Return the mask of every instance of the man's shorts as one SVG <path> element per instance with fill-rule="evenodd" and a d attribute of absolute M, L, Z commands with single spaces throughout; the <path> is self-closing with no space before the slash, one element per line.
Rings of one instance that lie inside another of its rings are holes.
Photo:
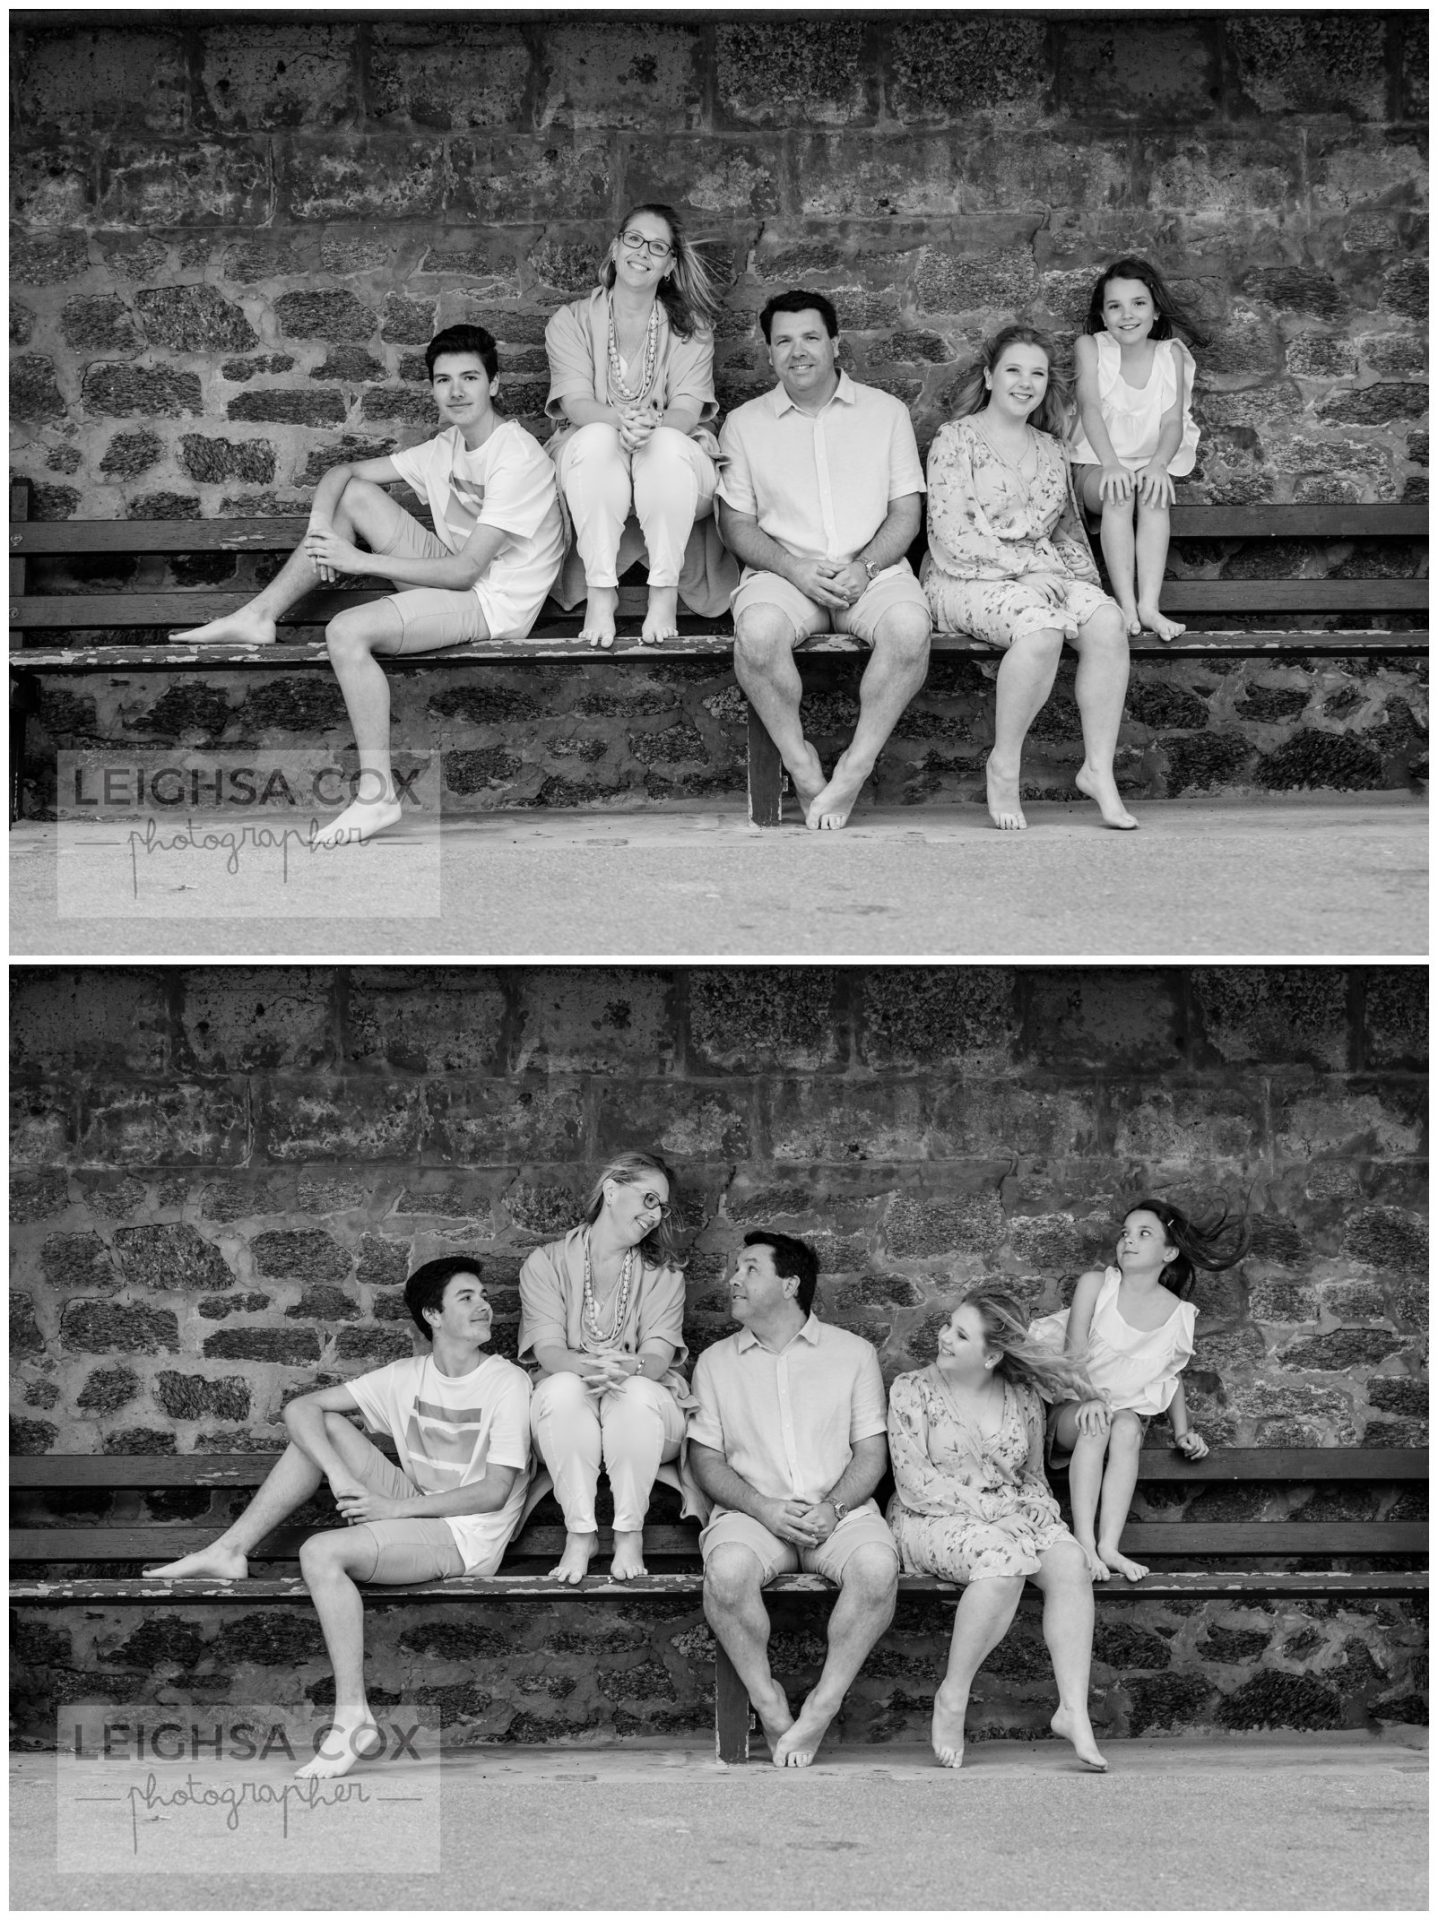
<path fill-rule="evenodd" d="M 855 1551 L 866 1546 L 883 1546 L 898 1565 L 898 1550 L 890 1530 L 874 1500 L 870 1500 L 851 1510 L 836 1526 L 832 1534 L 816 1548 L 800 1549 L 776 1536 L 747 1514 L 718 1508 L 700 1535 L 701 1552 L 706 1562 L 718 1546 L 737 1545 L 748 1548 L 761 1563 L 763 1584 L 783 1573 L 801 1571 L 818 1574 L 842 1586 L 845 1565 Z"/>
<path fill-rule="evenodd" d="M 795 628 L 795 646 L 814 635 L 830 631 L 847 634 L 872 648 L 878 624 L 895 607 L 912 606 L 930 621 L 928 600 L 905 558 L 880 572 L 848 609 L 831 609 L 813 601 L 782 576 L 769 572 L 747 572 L 733 598 L 732 611 L 736 625 L 741 615 L 761 605 L 775 606 Z"/>
<path fill-rule="evenodd" d="M 373 1550 L 373 1564 L 367 1569 L 357 1566 L 353 1571 L 356 1579 L 382 1584 L 410 1584 L 449 1577 L 464 1572 L 464 1562 L 451 1530 L 444 1519 L 417 1517 L 373 1521 L 348 1529 L 351 1539 L 365 1541 Z M 367 1488 L 387 1498 L 406 1499 L 420 1496 L 421 1491 L 397 1465 L 370 1443 L 371 1454 L 359 1476 Z"/>

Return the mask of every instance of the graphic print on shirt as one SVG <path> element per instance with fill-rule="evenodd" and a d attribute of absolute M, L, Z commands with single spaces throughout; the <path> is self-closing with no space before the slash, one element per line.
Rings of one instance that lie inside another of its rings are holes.
<path fill-rule="evenodd" d="M 486 491 L 484 484 L 470 480 L 461 473 L 456 464 L 449 476 L 450 497 L 446 510 L 445 518 L 447 529 L 462 549 L 477 525 L 484 506 Z"/>
<path fill-rule="evenodd" d="M 481 1407 L 452 1407 L 416 1398 L 406 1423 L 405 1450 L 409 1456 L 412 1476 L 423 1492 L 443 1492 L 479 1477 L 487 1450 L 484 1435 L 486 1415 Z"/>

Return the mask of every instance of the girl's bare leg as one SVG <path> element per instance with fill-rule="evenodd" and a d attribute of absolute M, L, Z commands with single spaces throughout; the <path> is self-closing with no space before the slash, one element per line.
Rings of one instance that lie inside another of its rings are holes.
<path fill-rule="evenodd" d="M 1136 561 L 1137 579 L 1137 611 L 1143 626 L 1152 631 L 1165 643 L 1187 631 L 1184 625 L 1168 619 L 1158 609 L 1170 536 L 1170 513 L 1167 507 L 1153 507 L 1140 502 L 1137 509 Z"/>
<path fill-rule="evenodd" d="M 1079 709 L 1085 752 L 1084 764 L 1075 778 L 1075 786 L 1098 805 L 1105 826 L 1129 831 L 1139 824 L 1119 797 L 1113 765 L 1129 675 L 1129 648 L 1120 613 L 1110 604 L 1101 607 L 1081 627 L 1074 643 L 1079 657 L 1074 694 Z"/>
<path fill-rule="evenodd" d="M 1107 1465 L 1102 1484 L 1097 1550 L 1104 1564 L 1132 1582 L 1142 1579 L 1149 1570 L 1146 1566 L 1127 1557 L 1120 1551 L 1119 1544 L 1123 1528 L 1127 1520 L 1138 1475 L 1143 1434 L 1142 1424 L 1136 1415 L 1121 1409 L 1113 1417 L 1109 1438 Z"/>
<path fill-rule="evenodd" d="M 995 706 L 995 741 L 986 765 L 987 804 L 993 824 L 1002 830 L 1023 830 L 1027 825 L 1020 802 L 1021 751 L 1029 728 L 1051 693 L 1062 647 L 1062 632 L 1054 628 L 1028 632 L 1015 639 L 1004 653 L 997 674 Z"/>
<path fill-rule="evenodd" d="M 971 1685 L 980 1666 L 1008 1632 L 1018 1606 L 1024 1584 L 1021 1576 L 1001 1576 L 971 1581 L 964 1589 L 956 1610 L 947 1670 L 934 1698 L 931 1742 L 941 1766 L 958 1768 L 963 1761 L 965 1719 Z"/>
<path fill-rule="evenodd" d="M 1053 1730 L 1072 1744 L 1080 1760 L 1092 1771 L 1106 1771 L 1107 1762 L 1096 1747 L 1087 1709 L 1094 1620 L 1093 1590 L 1083 1559 L 1067 1541 L 1040 1555 L 1040 1571 L 1034 1578 L 1044 1596 L 1043 1629 L 1059 1693 L 1059 1706 L 1050 1723 Z"/>
<path fill-rule="evenodd" d="M 1072 1527 L 1092 1578 L 1101 1581 L 1109 1579 L 1110 1570 L 1098 1553 L 1095 1526 L 1108 1433 L 1085 1434 L 1078 1431 L 1075 1402 L 1060 1407 L 1056 1424 L 1056 1438 L 1060 1448 L 1071 1452 L 1068 1474 Z"/>

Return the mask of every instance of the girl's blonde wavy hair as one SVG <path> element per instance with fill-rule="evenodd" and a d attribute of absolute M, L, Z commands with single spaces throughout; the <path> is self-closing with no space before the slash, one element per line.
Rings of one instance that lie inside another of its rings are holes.
<path fill-rule="evenodd" d="M 955 1305 L 971 1307 L 980 1314 L 987 1346 L 1001 1354 L 997 1370 L 1014 1384 L 1032 1386 L 1048 1404 L 1099 1397 L 1081 1362 L 1032 1338 L 1029 1333 L 1030 1310 L 1014 1296 L 982 1283 L 966 1293 Z"/>
<path fill-rule="evenodd" d="M 1043 330 L 1022 322 L 1011 322 L 983 344 L 979 359 L 968 368 L 958 384 L 952 417 L 956 420 L 981 412 L 988 402 L 983 376 L 991 373 L 1008 345 L 1016 343 L 1034 345 L 1044 352 L 1048 362 L 1049 380 L 1041 403 L 1029 416 L 1029 424 L 1062 440 L 1067 432 L 1072 414 L 1072 373 L 1060 360 L 1056 341 Z"/>

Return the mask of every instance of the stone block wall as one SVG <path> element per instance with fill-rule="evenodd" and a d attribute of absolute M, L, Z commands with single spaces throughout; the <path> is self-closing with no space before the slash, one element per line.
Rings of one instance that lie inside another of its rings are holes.
<path fill-rule="evenodd" d="M 619 1147 L 654 1144 L 677 1165 L 690 1250 L 686 1337 L 695 1352 L 730 1330 L 723 1277 L 746 1228 L 768 1222 L 812 1237 L 823 1262 L 818 1310 L 876 1342 L 887 1379 L 932 1357 L 937 1329 L 967 1282 L 998 1279 L 1043 1311 L 1063 1302 L 1078 1271 L 1106 1257 L 1125 1204 L 1154 1189 L 1202 1205 L 1224 1194 L 1249 1206 L 1255 1245 L 1238 1270 L 1199 1283 L 1200 1343 L 1187 1379 L 1196 1422 L 1215 1444 L 1389 1447 L 1427 1443 L 1426 976 L 1422 968 L 432 969 L 356 967 L 14 969 L 12 1449 L 30 1453 L 276 1450 L 286 1398 L 413 1349 L 398 1289 L 413 1262 L 450 1247 L 476 1251 L 497 1309 L 495 1347 L 515 1352 L 518 1269 L 527 1249 L 569 1226 L 598 1163 Z M 373 1670 L 386 1690 L 427 1691 L 471 1738 L 531 1739 L 699 1728 L 710 1711 L 713 1650 L 697 1606 L 670 1608 L 375 1607 Z M 1100 1612 L 1097 1718 L 1113 1734 L 1195 1726 L 1356 1725 L 1416 1717 L 1422 1636 L 1406 1605 L 1153 1603 Z M 124 1610 L 26 1616 L 19 1715 L 27 1734 L 42 1738 L 48 1702 L 94 1684 L 131 1700 L 171 1687 L 253 1701 L 323 1696 L 323 1652 L 302 1614 L 174 1610 L 146 1619 Z M 947 1632 L 944 1609 L 907 1603 L 845 1709 L 846 1739 L 918 1738 Z M 982 1677 L 981 1728 L 1041 1732 L 1050 1682 L 1032 1622 Z M 1311 1496 L 1327 1518 L 1417 1512 L 1414 1495 L 1361 1483 Z M 797 1686 L 819 1653 L 813 1615 L 786 1603 L 779 1611 L 779 1666 Z M 1190 1498 L 1192 1517 L 1245 1517 L 1263 1496 L 1215 1488 Z M 163 1496 L 156 1511 L 196 1518 L 212 1496 Z"/>
<path fill-rule="evenodd" d="M 402 16 L 233 24 L 170 13 L 94 26 L 21 14 L 14 59 L 11 365 L 14 471 L 32 480 L 41 517 L 180 518 L 299 512 L 327 464 L 415 443 L 434 423 L 419 350 L 436 326 L 476 316 L 501 340 L 504 405 L 543 435 L 544 321 L 557 303 L 590 285 L 615 221 L 637 196 L 672 199 L 711 250 L 728 289 L 717 349 L 719 399 L 727 408 L 772 384 L 753 314 L 782 285 L 819 286 L 837 303 L 854 373 L 903 397 L 926 447 L 981 336 L 1013 313 L 1071 333 L 1102 262 L 1136 248 L 1159 261 L 1212 337 L 1199 356 L 1202 459 L 1185 497 L 1214 501 L 1426 499 L 1426 18 L 1414 13 L 1061 15 L 892 12 L 863 19 L 600 19 L 557 13 L 437 24 Z M 736 790 L 740 734 L 728 675 L 661 668 L 636 698 L 600 665 L 575 670 L 560 710 L 472 668 L 404 678 L 399 725 L 447 752 L 446 803 L 456 809 L 671 801 Z M 1282 667 L 1235 661 L 1220 669 L 1141 665 L 1118 761 L 1131 794 L 1403 786 L 1426 770 L 1422 676 L 1401 667 Z M 51 691 L 41 721 L 56 746 L 253 742 L 255 680 L 216 675 L 199 701 L 94 679 Z M 879 799 L 980 798 L 994 669 L 940 670 L 879 764 Z M 1372 567 L 1350 541 L 1279 553 L 1226 541 L 1175 548 L 1175 571 L 1242 579 L 1275 565 L 1320 576 Z M 213 555 L 102 563 L 104 584 L 245 586 L 247 561 Z M 1080 751 L 1066 668 L 1063 697 L 1034 742 L 1027 797 L 1069 797 Z M 811 670 L 811 729 L 825 744 L 851 721 L 858 664 Z M 291 677 L 260 685 L 273 716 L 308 712 L 306 683 Z M 1388 552 L 1377 564 L 1413 573 L 1420 555 Z M 329 702 L 324 723 L 342 748 L 349 732 Z M 286 745 L 283 722 L 268 718 L 261 744 Z M 51 577 L 80 590 L 95 569 Z"/>

